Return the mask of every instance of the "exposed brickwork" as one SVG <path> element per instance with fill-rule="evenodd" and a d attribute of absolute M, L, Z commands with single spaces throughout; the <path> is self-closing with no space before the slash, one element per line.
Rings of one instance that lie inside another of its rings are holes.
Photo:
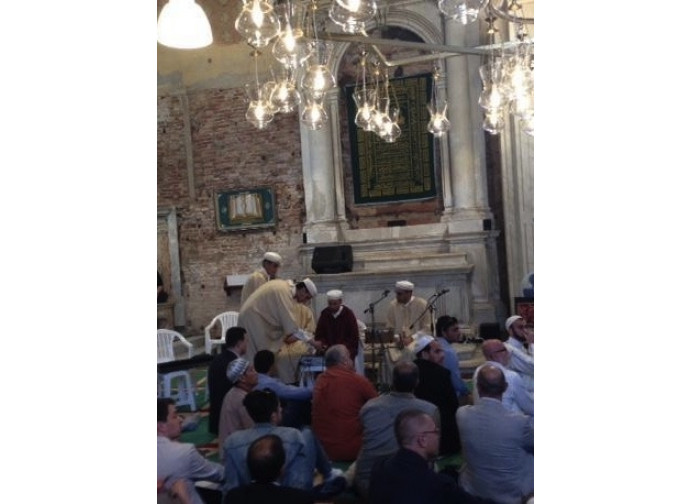
<path fill-rule="evenodd" d="M 296 115 L 278 116 L 267 130 L 259 131 L 245 120 L 246 106 L 243 89 L 190 91 L 188 97 L 194 168 L 195 201 L 190 200 L 184 141 L 184 124 L 179 96 L 164 96 L 159 98 L 159 109 L 166 106 L 169 118 L 158 125 L 158 206 L 176 206 L 178 213 L 180 259 L 187 318 L 190 332 L 198 332 L 220 311 L 239 308 L 239 289 L 228 298 L 223 290 L 224 275 L 248 273 L 255 269 L 264 250 L 277 250 L 286 260 L 285 270 L 297 270 L 296 251 L 301 241 L 305 212 L 298 119 Z M 258 230 L 230 233 L 218 231 L 216 227 L 214 199 L 217 191 L 269 185 L 275 189 L 278 223 L 275 230 Z"/>

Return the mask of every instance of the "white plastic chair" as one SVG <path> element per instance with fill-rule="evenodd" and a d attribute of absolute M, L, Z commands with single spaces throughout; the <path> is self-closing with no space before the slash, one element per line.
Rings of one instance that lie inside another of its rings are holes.
<path fill-rule="evenodd" d="M 164 373 L 158 373 L 159 393 L 162 397 L 169 397 L 174 398 L 178 406 L 188 405 L 192 411 L 196 411 L 195 390 L 193 386 L 190 374 L 187 370 Z M 176 331 L 165 329 L 157 329 L 157 338 L 158 364 L 176 360 L 174 353 L 174 342 L 177 338 L 187 349 L 187 358 L 191 359 L 194 353 L 193 346 L 186 338 Z M 172 395 L 172 382 L 176 380 L 177 390 L 176 394 Z M 159 385 L 162 381 L 162 387 Z"/>
<path fill-rule="evenodd" d="M 226 331 L 230 328 L 237 325 L 239 313 L 234 311 L 228 311 L 216 315 L 208 326 L 206 326 L 204 331 L 205 335 L 205 352 L 212 355 L 214 346 L 220 346 L 224 344 Z M 215 324 L 220 323 L 221 327 L 221 339 L 215 339 L 211 338 L 211 330 Z"/>

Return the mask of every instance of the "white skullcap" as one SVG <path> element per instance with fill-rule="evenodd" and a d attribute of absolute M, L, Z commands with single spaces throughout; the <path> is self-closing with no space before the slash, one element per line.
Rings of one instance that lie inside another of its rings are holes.
<path fill-rule="evenodd" d="M 328 301 L 329 300 L 339 300 L 343 298 L 343 292 L 340 290 L 334 289 L 332 290 L 331 290 L 326 293 Z"/>
<path fill-rule="evenodd" d="M 435 341 L 435 338 L 427 334 L 420 332 L 413 335 L 414 340 L 412 344 L 412 350 L 414 354 L 417 354 L 427 347 L 431 342 Z"/>
<path fill-rule="evenodd" d="M 414 284 L 408 281 L 397 281 L 395 285 L 396 290 L 408 291 L 412 291 L 414 288 Z"/>
<path fill-rule="evenodd" d="M 302 280 L 302 281 L 313 298 L 318 293 L 317 289 L 313 281 L 312 281 L 308 278 L 306 278 Z"/>
<path fill-rule="evenodd" d="M 510 330 L 509 329 L 514 322 L 518 320 L 524 318 L 518 315 L 513 315 L 506 320 L 505 325 L 506 330 Z"/>
<path fill-rule="evenodd" d="M 249 366 L 249 362 L 245 359 L 240 357 L 235 359 L 228 364 L 226 371 L 226 375 L 230 383 L 234 384 L 239 380 L 241 376 L 245 373 Z"/>
<path fill-rule="evenodd" d="M 282 262 L 282 258 L 279 254 L 272 252 L 266 252 L 263 257 L 263 259 L 277 264 L 280 265 Z"/>

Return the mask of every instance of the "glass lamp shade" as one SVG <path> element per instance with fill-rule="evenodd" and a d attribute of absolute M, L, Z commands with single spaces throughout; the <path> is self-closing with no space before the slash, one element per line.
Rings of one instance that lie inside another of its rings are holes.
<path fill-rule="evenodd" d="M 163 45 L 178 49 L 193 49 L 205 47 L 211 44 L 213 40 L 210 23 L 202 8 L 193 0 L 170 0 L 162 9 L 158 18 L 157 29 L 157 41 Z"/>
<path fill-rule="evenodd" d="M 271 94 L 271 103 L 276 110 L 283 113 L 289 113 L 297 109 L 301 103 L 301 96 L 298 90 L 296 89 L 295 84 L 292 80 L 285 78 L 277 82 Z"/>
<path fill-rule="evenodd" d="M 402 132 L 401 129 L 397 123 L 399 114 L 399 109 L 393 109 L 388 117 L 388 121 L 385 122 L 379 135 L 385 142 L 389 143 L 393 143 L 400 137 Z"/>
<path fill-rule="evenodd" d="M 273 45 L 272 52 L 273 56 L 282 64 L 295 70 L 303 64 L 309 57 L 312 53 L 312 46 L 305 40 L 302 30 L 294 28 L 288 23 L 281 32 Z"/>
<path fill-rule="evenodd" d="M 438 9 L 448 18 L 454 21 L 457 21 L 464 25 L 474 22 L 478 17 L 480 10 L 485 7 L 489 0 L 438 0 Z"/>
<path fill-rule="evenodd" d="M 375 110 L 376 94 L 375 90 L 357 89 L 353 94 L 353 98 L 357 106 L 357 111 L 355 121 L 356 126 L 366 131 L 372 131 L 374 128 L 373 117 L 373 113 Z"/>
<path fill-rule="evenodd" d="M 497 134 L 504 128 L 503 109 L 494 109 L 492 110 L 487 110 L 485 114 L 485 118 L 482 126 L 484 130 L 493 135 Z"/>
<path fill-rule="evenodd" d="M 447 106 L 445 102 L 442 110 L 435 109 L 431 106 L 427 106 L 430 114 L 430 119 L 427 125 L 427 131 L 432 134 L 437 138 L 442 137 L 446 132 L 450 130 L 451 124 L 446 116 Z"/>
<path fill-rule="evenodd" d="M 267 90 L 273 86 L 274 82 L 269 82 L 262 85 L 260 84 L 246 85 L 245 89 L 249 100 L 249 105 L 245 117 L 250 123 L 259 129 L 263 129 L 273 120 L 274 114 L 274 110 L 268 97 Z"/>
<path fill-rule="evenodd" d="M 321 99 L 329 89 L 335 87 L 335 79 L 328 67 L 325 65 L 318 64 L 316 65 L 311 65 L 305 72 L 300 82 L 301 88 L 307 91 L 315 99 Z"/>
<path fill-rule="evenodd" d="M 302 112 L 300 119 L 302 123 L 312 130 L 317 130 L 322 129 L 328 116 L 321 103 L 317 101 L 309 101 Z"/>
<path fill-rule="evenodd" d="M 353 34 L 361 32 L 366 27 L 366 22 L 374 18 L 377 11 L 377 7 L 375 2 L 371 0 L 354 1 L 350 2 L 351 6 L 343 5 L 346 2 L 341 2 L 334 0 L 329 10 L 329 16 L 333 22 L 340 26 L 344 32 Z"/>
<path fill-rule="evenodd" d="M 480 94 L 480 97 L 478 102 L 481 107 L 486 110 L 501 108 L 505 102 L 503 94 L 499 85 L 495 84 L 490 84 L 489 86 L 484 88 Z"/>
<path fill-rule="evenodd" d="M 262 0 L 246 0 L 242 10 L 235 21 L 235 28 L 249 45 L 256 47 L 265 47 L 280 33 L 280 21 L 272 6 L 268 1 Z"/>
<path fill-rule="evenodd" d="M 272 120 L 274 116 L 270 102 L 264 100 L 256 101 L 252 100 L 245 115 L 246 119 L 253 125 L 259 129 L 264 129 Z"/>

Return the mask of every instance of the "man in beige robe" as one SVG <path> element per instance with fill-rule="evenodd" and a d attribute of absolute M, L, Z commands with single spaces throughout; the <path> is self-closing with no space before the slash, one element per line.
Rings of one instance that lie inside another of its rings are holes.
<path fill-rule="evenodd" d="M 240 306 L 242 306 L 252 293 L 262 285 L 272 279 L 276 278 L 278 270 L 283 260 L 279 254 L 272 252 L 266 252 L 263 257 L 262 266 L 251 274 L 243 286 L 241 293 L 241 301 Z"/>
<path fill-rule="evenodd" d="M 285 383 L 296 383 L 299 379 L 299 368 L 300 358 L 305 355 L 310 355 L 313 349 L 311 344 L 305 341 L 298 340 L 292 343 L 284 343 L 276 355 L 275 365 L 278 378 Z M 302 303 L 297 303 L 294 308 L 298 327 L 306 332 L 311 336 L 315 332 L 316 324 L 314 314 L 310 307 Z"/>
<path fill-rule="evenodd" d="M 394 333 L 398 338 L 398 348 L 388 348 L 384 354 L 382 374 L 382 381 L 388 384 L 392 383 L 392 371 L 395 364 L 400 361 L 412 361 L 416 357 L 408 348 L 414 341 L 413 334 L 418 332 L 427 334 L 431 334 L 431 316 L 429 311 L 425 311 L 427 307 L 427 303 L 424 299 L 413 296 L 414 284 L 403 280 L 395 283 L 396 299 L 389 304 L 387 315 L 386 327 L 394 329 Z M 410 327 L 414 322 L 414 327 Z"/>
<path fill-rule="evenodd" d="M 248 332 L 246 357 L 251 363 L 257 351 L 267 349 L 277 354 L 284 343 L 293 343 L 303 338 L 296 315 L 296 305 L 307 302 L 317 293 L 316 285 L 308 278 L 295 285 L 291 281 L 276 279 L 261 285 L 247 300 L 240 309 L 237 326 L 245 328 Z"/>
<path fill-rule="evenodd" d="M 414 284 L 408 281 L 400 281 L 395 284 L 396 298 L 389 305 L 387 313 L 387 328 L 393 328 L 395 334 L 399 335 L 405 344 L 409 344 L 411 340 L 405 342 L 404 340 L 417 331 L 423 331 L 429 334 L 431 333 L 431 316 L 429 311 L 425 311 L 427 307 L 427 303 L 424 299 L 413 296 Z M 423 312 L 425 315 L 420 318 Z M 409 327 L 414 323 L 413 328 Z"/>

